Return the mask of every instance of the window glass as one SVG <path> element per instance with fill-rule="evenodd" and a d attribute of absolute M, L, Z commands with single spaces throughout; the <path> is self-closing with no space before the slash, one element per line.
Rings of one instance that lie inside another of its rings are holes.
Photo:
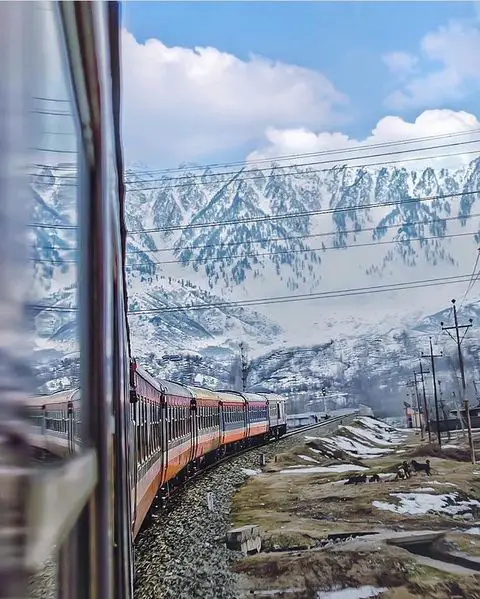
<path fill-rule="evenodd" d="M 29 185 L 31 201 L 28 208 L 28 252 L 30 289 L 28 314 L 34 350 L 32 361 L 35 394 L 50 397 L 44 401 L 57 408 L 57 417 L 51 421 L 48 413 L 52 408 L 45 411 L 47 435 L 51 424 L 56 420 L 58 432 L 65 437 L 74 433 L 74 448 L 81 451 L 81 427 L 74 424 L 81 421 L 81 391 L 73 400 L 73 414 L 68 415 L 67 403 L 80 386 L 79 303 L 79 217 L 80 203 L 79 184 L 80 128 L 71 85 L 66 53 L 60 35 L 58 7 L 49 2 L 32 4 L 36 21 L 35 36 L 32 42 L 35 46 L 36 61 L 32 82 L 33 93 L 31 100 L 32 144 L 28 168 Z M 62 419 L 74 421 L 70 427 L 58 426 Z M 36 406 L 44 400 L 39 399 Z"/>

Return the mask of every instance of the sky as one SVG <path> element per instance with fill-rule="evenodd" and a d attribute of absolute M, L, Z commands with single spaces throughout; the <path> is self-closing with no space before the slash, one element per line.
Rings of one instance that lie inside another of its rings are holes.
<path fill-rule="evenodd" d="M 296 2 L 130 2 L 123 4 L 124 134 L 126 160 L 162 169 L 187 162 L 206 163 L 268 157 L 401 139 L 479 129 L 478 93 L 480 85 L 480 57 L 479 4 L 472 2 Z"/>

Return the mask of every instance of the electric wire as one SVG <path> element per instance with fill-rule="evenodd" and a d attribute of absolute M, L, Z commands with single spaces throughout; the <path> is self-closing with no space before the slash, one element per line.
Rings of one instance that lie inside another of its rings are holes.
<path fill-rule="evenodd" d="M 134 309 L 128 311 L 128 314 L 150 314 L 182 311 L 201 310 L 215 308 L 229 308 L 277 304 L 318 299 L 324 299 L 344 297 L 374 293 L 400 291 L 411 289 L 466 282 L 471 274 L 466 274 L 405 282 L 327 291 L 305 294 L 280 296 L 242 300 L 237 300 L 188 305 L 170 306 L 159 308 Z M 28 309 L 39 312 L 43 311 L 58 312 L 78 312 L 77 307 L 68 307 L 31 304 Z"/>
<path fill-rule="evenodd" d="M 184 251 L 188 251 L 196 249 L 220 248 L 280 241 L 299 241 L 310 239 L 340 235 L 357 234 L 363 232 L 381 231 L 398 228 L 401 229 L 421 225 L 427 225 L 465 219 L 466 217 L 462 215 L 457 216 L 446 217 L 405 222 L 395 223 L 387 225 L 379 225 L 371 227 L 359 227 L 352 229 L 344 229 L 333 231 L 292 236 L 270 237 L 266 237 L 241 241 L 229 241 L 196 245 L 149 249 L 147 248 L 143 249 L 127 250 L 126 255 Z M 42 246 L 32 245 L 30 249 L 41 250 L 74 251 L 78 251 L 78 248 L 74 247 L 55 246 L 53 245 Z M 468 219 L 480 217 L 480 213 L 468 214 Z"/>

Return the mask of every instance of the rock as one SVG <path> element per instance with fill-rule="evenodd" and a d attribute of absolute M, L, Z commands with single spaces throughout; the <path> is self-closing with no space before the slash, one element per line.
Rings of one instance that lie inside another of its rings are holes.
<path fill-rule="evenodd" d="M 226 536 L 226 543 L 228 548 L 233 550 L 240 551 L 246 556 L 249 552 L 255 552 L 259 553 L 261 549 L 261 535 L 259 527 L 256 525 L 246 525 L 235 529 L 231 529 Z"/>

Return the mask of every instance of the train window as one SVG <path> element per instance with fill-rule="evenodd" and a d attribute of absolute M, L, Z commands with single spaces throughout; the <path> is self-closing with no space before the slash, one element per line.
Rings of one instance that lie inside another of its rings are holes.
<path fill-rule="evenodd" d="M 171 406 L 170 403 L 167 407 L 167 428 L 168 442 L 170 442 L 172 438 L 172 424 L 171 417 L 172 419 L 171 412 Z"/>
<path fill-rule="evenodd" d="M 76 451 L 80 451 L 86 436 L 80 426 L 68 427 L 67 403 L 81 382 L 79 292 L 82 287 L 82 281 L 79 275 L 80 241 L 79 229 L 80 199 L 80 165 L 83 153 L 78 116 L 71 83 L 65 48 L 60 34 L 58 9 L 52 2 L 32 4 L 36 29 L 32 42 L 35 47 L 36 65 L 30 74 L 32 89 L 30 135 L 31 148 L 28 169 L 30 201 L 26 215 L 28 222 L 28 280 L 32 282 L 29 286 L 29 318 L 34 349 L 42 348 L 42 352 L 33 352 L 31 364 L 36 394 L 49 395 L 53 392 L 64 392 L 61 410 L 56 411 L 55 432 L 66 437 L 69 431 L 76 434 L 71 446 Z M 80 393 L 74 404 L 73 416 L 80 423 L 81 417 L 82 397 Z M 48 353 L 53 357 L 47 362 L 39 357 Z"/>

